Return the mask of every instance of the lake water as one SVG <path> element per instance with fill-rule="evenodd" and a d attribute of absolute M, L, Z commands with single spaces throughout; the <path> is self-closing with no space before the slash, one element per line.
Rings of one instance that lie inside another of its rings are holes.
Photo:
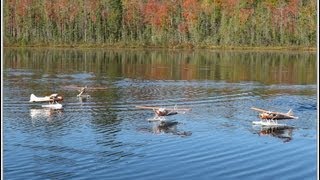
<path fill-rule="evenodd" d="M 4 49 L 3 72 L 3 171 L 5 179 L 164 179 L 246 179 L 317 179 L 317 66 L 316 53 L 308 52 L 264 52 L 216 51 L 112 50 L 28 49 Z M 251 111 L 251 107 L 287 112 L 290 108 L 299 119 L 280 121 L 287 126 L 275 128 L 253 126 L 251 122 L 259 120 L 257 112 Z M 165 123 L 147 121 L 155 115 L 151 110 L 137 109 L 137 105 L 192 108 L 192 111 L 168 117 Z M 29 98 L 32 93 L 39 97 L 57 93 L 63 95 L 63 110 L 53 110 L 42 108 L 42 103 L 29 103 Z M 89 99 L 77 99 L 78 88 L 88 85 Z"/>

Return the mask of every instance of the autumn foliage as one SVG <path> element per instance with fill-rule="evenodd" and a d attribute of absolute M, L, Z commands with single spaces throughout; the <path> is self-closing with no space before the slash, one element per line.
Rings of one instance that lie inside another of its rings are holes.
<path fill-rule="evenodd" d="M 316 46 L 317 4 L 315 0 L 264 0 L 260 1 L 248 0 L 92 0 L 88 1 L 84 0 L 5 0 L 4 5 L 4 39 L 5 45 L 62 44 L 70 45 L 91 43 L 89 44 L 137 43 L 147 45 L 162 45 L 166 46 L 184 44 L 191 44 L 195 46 L 226 46 L 230 45 L 247 46 L 277 46 L 281 45 Z"/>

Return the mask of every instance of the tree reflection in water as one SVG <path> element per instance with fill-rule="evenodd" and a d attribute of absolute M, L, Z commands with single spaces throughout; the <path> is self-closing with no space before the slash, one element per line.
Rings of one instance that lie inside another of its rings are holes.
<path fill-rule="evenodd" d="M 55 76 L 76 78 L 92 78 L 96 80 L 102 80 L 107 77 L 112 78 L 122 77 L 133 78 L 154 79 L 187 80 L 223 80 L 229 82 L 254 81 L 260 82 L 266 84 L 305 84 L 316 83 L 317 78 L 316 57 L 316 53 L 276 52 L 261 52 L 213 51 L 194 51 L 190 52 L 182 51 L 176 51 L 152 50 L 148 51 L 142 50 L 128 50 L 66 49 L 27 49 L 12 48 L 4 50 L 4 70 L 11 69 L 27 69 L 31 70 L 33 78 L 41 78 L 42 74 L 46 74 L 49 77 Z M 76 74 L 79 72 L 88 72 L 84 74 Z M 32 83 L 27 85 L 32 86 Z"/>

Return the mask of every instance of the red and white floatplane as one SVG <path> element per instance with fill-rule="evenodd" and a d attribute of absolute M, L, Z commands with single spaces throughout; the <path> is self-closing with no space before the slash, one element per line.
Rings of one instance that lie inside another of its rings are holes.
<path fill-rule="evenodd" d="M 295 117 L 291 109 L 286 113 L 271 111 L 266 110 L 258 108 L 252 107 L 251 109 L 259 112 L 259 115 L 260 121 L 253 121 L 252 123 L 255 125 L 272 126 L 285 126 L 285 124 L 278 124 L 278 120 L 296 119 L 298 119 L 298 117 Z"/>

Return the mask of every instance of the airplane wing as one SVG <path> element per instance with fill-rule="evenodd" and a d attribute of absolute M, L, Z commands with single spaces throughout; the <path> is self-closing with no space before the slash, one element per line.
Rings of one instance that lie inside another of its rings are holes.
<path fill-rule="evenodd" d="M 192 109 L 190 108 L 180 108 L 182 109 L 178 108 L 165 108 L 166 110 L 173 111 L 189 111 Z M 158 110 L 156 109 L 164 108 L 162 107 L 158 107 L 144 106 L 135 106 L 136 108 L 145 109 Z"/>
<path fill-rule="evenodd" d="M 270 113 L 271 111 L 266 110 L 258 108 L 252 107 L 251 108 L 251 109 L 257 111 L 262 112 L 266 112 Z"/>
<path fill-rule="evenodd" d="M 136 108 L 143 109 L 160 109 L 160 107 L 156 107 L 144 106 L 136 106 Z"/>

